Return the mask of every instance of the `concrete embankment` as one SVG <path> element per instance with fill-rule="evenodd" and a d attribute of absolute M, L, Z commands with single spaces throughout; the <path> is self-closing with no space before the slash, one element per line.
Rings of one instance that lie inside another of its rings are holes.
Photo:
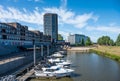
<path fill-rule="evenodd" d="M 14 70 L 14 69 L 18 68 L 27 64 L 31 63 L 33 60 L 33 54 L 32 53 L 34 52 L 29 52 L 29 53 L 25 55 L 21 55 L 21 56 L 8 59 L 2 60 L 0 62 L 0 76 L 2 76 L 8 74 L 15 71 Z M 38 56 L 38 53 L 36 54 L 39 58 L 40 54 Z"/>
<path fill-rule="evenodd" d="M 17 74 L 20 73 L 26 69 L 27 69 L 32 66 L 33 66 L 33 51 L 28 52 L 30 51 L 26 52 L 23 52 L 22 54 L 12 57 L 8 58 L 0 59 L 0 77 L 13 74 L 13 73 Z M 36 63 L 40 61 L 39 60 L 41 59 L 41 50 L 36 50 Z M 44 57 L 46 55 L 48 51 L 44 49 L 43 53 Z M 49 49 L 49 54 L 50 54 L 54 51 L 56 50 L 54 49 Z"/>

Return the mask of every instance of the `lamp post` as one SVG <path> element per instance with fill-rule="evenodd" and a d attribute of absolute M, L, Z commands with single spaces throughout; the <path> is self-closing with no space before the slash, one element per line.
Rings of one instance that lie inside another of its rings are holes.
<path fill-rule="evenodd" d="M 33 40 L 33 55 L 34 63 L 34 67 L 36 64 L 36 55 L 35 44 L 35 40 Z"/>
<path fill-rule="evenodd" d="M 41 55 L 43 58 L 43 45 L 41 45 Z"/>

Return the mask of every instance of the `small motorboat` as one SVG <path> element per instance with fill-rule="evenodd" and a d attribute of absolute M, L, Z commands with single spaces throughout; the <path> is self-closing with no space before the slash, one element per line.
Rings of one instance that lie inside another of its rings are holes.
<path fill-rule="evenodd" d="M 61 62 L 55 63 L 56 65 L 67 68 L 70 67 L 71 63 L 72 62 L 67 61 L 63 61 Z"/>
<path fill-rule="evenodd" d="M 64 61 L 58 58 L 50 58 L 49 60 L 48 58 L 48 62 L 54 63 L 52 62 L 57 62 Z"/>
<path fill-rule="evenodd" d="M 34 73 L 36 77 L 51 77 L 55 76 L 53 72 L 52 74 L 52 70 L 49 65 L 45 64 L 41 66 L 40 63 L 39 65 L 35 67 L 34 71 L 36 71 Z"/>
<path fill-rule="evenodd" d="M 70 67 L 71 63 L 72 62 L 62 60 L 58 58 L 56 59 L 50 58 L 52 59 L 48 59 L 48 62 L 53 63 L 59 66 L 64 67 Z"/>
<path fill-rule="evenodd" d="M 56 53 L 52 55 L 52 57 L 61 58 L 63 58 L 65 56 L 60 53 Z"/>
<path fill-rule="evenodd" d="M 35 76 L 40 77 L 54 77 L 58 78 L 59 77 L 70 76 L 73 72 L 75 70 L 70 69 L 66 69 L 56 65 L 57 66 L 46 67 L 48 68 L 44 67 L 40 69 L 42 70 L 37 70 L 39 69 L 35 70 Z"/>
<path fill-rule="evenodd" d="M 58 52 L 64 55 L 68 54 L 67 53 L 66 51 L 60 51 Z"/>

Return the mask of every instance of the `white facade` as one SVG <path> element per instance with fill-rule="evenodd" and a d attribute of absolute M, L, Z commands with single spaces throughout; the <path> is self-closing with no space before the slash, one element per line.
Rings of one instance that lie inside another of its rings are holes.
<path fill-rule="evenodd" d="M 69 35 L 68 38 L 68 42 L 70 42 L 70 44 L 80 44 L 82 41 L 83 39 L 85 43 L 85 41 L 86 41 L 88 37 L 84 35 L 79 34 L 75 34 L 73 35 Z"/>

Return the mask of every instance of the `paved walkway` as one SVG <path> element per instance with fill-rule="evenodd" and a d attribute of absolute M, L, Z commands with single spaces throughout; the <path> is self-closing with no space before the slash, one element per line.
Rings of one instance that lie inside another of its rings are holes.
<path fill-rule="evenodd" d="M 15 58 L 11 58 L 3 60 L 0 61 L 0 64 L 3 64 L 13 61 L 24 58 L 25 57 L 13 57 Z"/>
<path fill-rule="evenodd" d="M 23 52 L 18 52 L 10 54 L 5 54 L 7 55 L 0 56 L 0 61 L 3 60 L 16 57 L 23 56 L 34 52 L 32 51 L 25 51 Z"/>
<path fill-rule="evenodd" d="M 16 53 L 16 55 L 10 56 L 8 57 L 7 55 L 5 59 L 5 55 L 3 59 L 2 58 L 1 56 L 0 60 L 0 64 L 5 64 L 5 63 L 13 61 L 24 58 L 24 57 L 29 55 L 34 53 L 32 52 L 34 51 L 27 51 L 29 52 L 24 52 Z M 36 53 L 37 53 L 37 52 L 36 51 Z"/>
<path fill-rule="evenodd" d="M 34 69 L 32 69 L 23 76 L 18 79 L 20 81 L 25 81 L 34 73 Z"/>

